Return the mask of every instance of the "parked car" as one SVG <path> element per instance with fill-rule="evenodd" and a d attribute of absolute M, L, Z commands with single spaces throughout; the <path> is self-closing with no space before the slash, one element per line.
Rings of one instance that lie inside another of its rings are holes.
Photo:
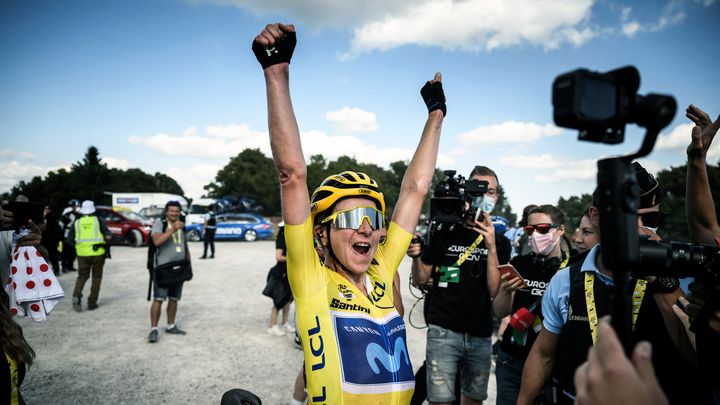
<path fill-rule="evenodd" d="M 272 237 L 273 233 L 273 228 L 272 223 L 262 216 L 258 214 L 250 213 L 224 213 L 216 216 L 217 222 L 216 240 L 237 240 L 254 241 L 260 239 L 266 239 Z M 190 224 L 185 227 L 188 234 L 188 239 L 192 241 L 198 241 L 202 240 L 202 232 L 204 224 Z"/>
<path fill-rule="evenodd" d="M 165 210 L 164 206 L 162 207 L 156 206 L 152 206 L 143 208 L 137 213 L 142 216 L 154 222 L 154 220 L 162 218 L 165 214 Z"/>
<path fill-rule="evenodd" d="M 149 238 L 152 222 L 148 219 L 130 210 L 121 208 L 116 208 L 105 206 L 96 206 L 96 215 L 100 218 L 105 221 L 112 235 L 111 244 L 128 244 L 134 247 L 146 245 L 149 243 Z"/>

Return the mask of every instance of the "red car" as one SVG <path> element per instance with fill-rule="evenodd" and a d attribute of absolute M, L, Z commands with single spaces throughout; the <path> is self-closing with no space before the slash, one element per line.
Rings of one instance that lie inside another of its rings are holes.
<path fill-rule="evenodd" d="M 149 243 L 149 238 L 152 222 L 146 218 L 132 211 L 125 209 L 115 209 L 105 206 L 96 206 L 96 215 L 100 218 L 105 221 L 112 235 L 111 244 L 128 244 L 134 247 L 140 247 Z"/>

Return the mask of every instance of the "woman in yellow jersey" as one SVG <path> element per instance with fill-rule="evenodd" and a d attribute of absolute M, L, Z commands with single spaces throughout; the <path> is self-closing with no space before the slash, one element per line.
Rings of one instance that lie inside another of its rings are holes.
<path fill-rule="evenodd" d="M 19 390 L 25 375 L 26 367 L 32 364 L 35 356 L 34 352 L 25 339 L 20 326 L 14 322 L 8 306 L 9 298 L 5 291 L 0 288 L 0 347 L 3 352 L 3 357 L 0 361 L 0 405 L 20 405 L 25 404 Z"/>
<path fill-rule="evenodd" d="M 268 26 L 254 39 L 253 50 L 264 71 L 267 91 L 270 139 L 274 162 L 279 174 L 286 235 L 288 275 L 296 303 L 298 328 L 303 344 L 308 401 L 314 404 L 404 404 L 409 402 L 414 386 L 413 371 L 407 351 L 404 322 L 393 305 L 393 278 L 412 238 L 423 201 L 431 184 L 437 155 L 441 127 L 446 111 L 440 73 L 420 90 L 429 112 L 419 144 L 405 174 L 384 243 L 380 243 L 385 217 L 385 202 L 376 182 L 363 173 L 348 171 L 328 177 L 314 193 L 310 202 L 305 161 L 289 93 L 289 63 L 297 40 L 293 25 L 273 24 Z M 313 247 L 314 239 L 322 245 L 325 259 L 322 263 Z"/>

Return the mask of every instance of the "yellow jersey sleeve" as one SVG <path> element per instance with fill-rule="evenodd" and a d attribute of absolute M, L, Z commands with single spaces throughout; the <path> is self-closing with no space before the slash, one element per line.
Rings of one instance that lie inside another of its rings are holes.
<path fill-rule="evenodd" d="M 314 248 L 313 241 L 313 227 L 311 217 L 309 216 L 302 225 L 290 225 L 286 224 L 285 229 L 286 251 L 286 257 L 288 272 L 288 278 L 293 295 L 296 300 L 301 300 L 314 295 L 321 291 L 323 291 L 327 282 L 327 277 L 324 267 L 321 263 L 318 255 Z"/>

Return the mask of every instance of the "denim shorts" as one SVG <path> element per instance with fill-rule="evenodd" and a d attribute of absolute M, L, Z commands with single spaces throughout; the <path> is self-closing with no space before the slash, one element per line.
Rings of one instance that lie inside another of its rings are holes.
<path fill-rule="evenodd" d="M 459 370 L 461 377 L 461 390 L 462 394 L 476 401 L 483 401 L 487 399 L 487 391 L 491 362 L 491 337 L 477 337 L 452 331 L 438 326 L 430 324 L 428 326 L 426 351 L 427 365 L 427 401 L 441 403 L 454 401 L 456 396 L 454 388 L 456 376 Z"/>
<path fill-rule="evenodd" d="M 181 299 L 183 284 L 183 282 L 181 282 L 167 288 L 158 287 L 156 283 L 153 283 L 153 293 L 155 301 L 165 301 L 169 298 L 171 300 L 178 301 Z"/>
<path fill-rule="evenodd" d="M 497 384 L 496 385 L 497 390 L 496 405 L 514 405 L 517 401 L 520 389 L 524 362 L 517 359 L 504 352 L 501 348 L 499 350 L 496 361 L 496 367 L 495 371 Z"/>

